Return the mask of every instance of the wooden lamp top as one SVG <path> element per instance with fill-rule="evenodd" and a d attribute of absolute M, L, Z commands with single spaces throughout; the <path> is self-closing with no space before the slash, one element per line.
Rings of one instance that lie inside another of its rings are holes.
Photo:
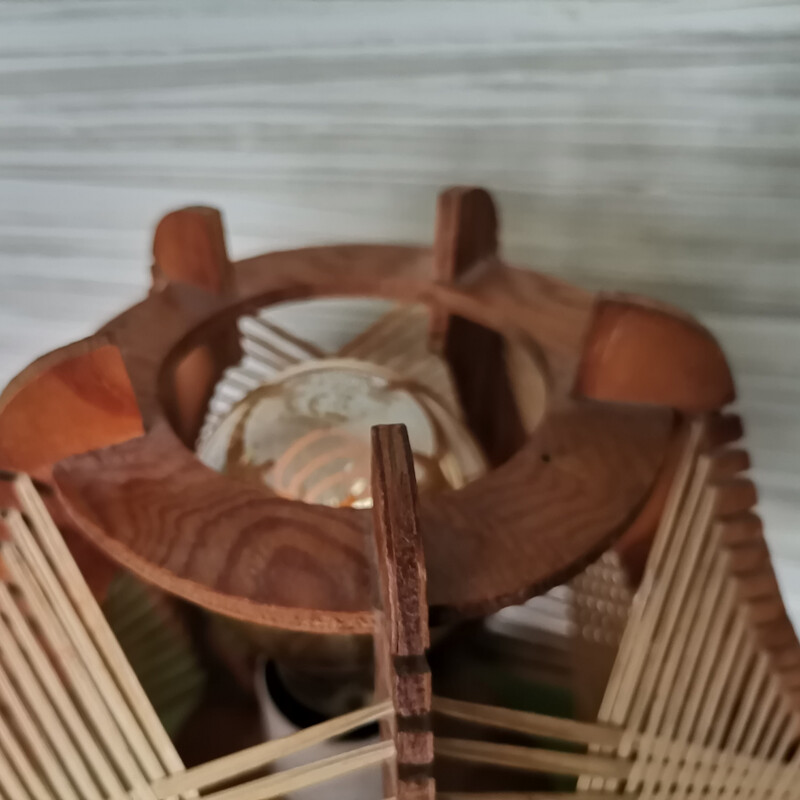
<path fill-rule="evenodd" d="M 42 356 L 12 381 L 0 397 L 0 469 L 27 471 L 54 484 L 59 500 L 77 528 L 114 560 L 164 589 L 222 613 L 259 623 L 306 631 L 366 633 L 372 630 L 370 511 L 321 507 L 274 497 L 206 468 L 187 445 L 197 433 L 209 396 L 223 369 L 239 358 L 236 318 L 277 301 L 338 295 L 376 296 L 428 305 L 431 310 L 431 343 L 450 363 L 467 422 L 495 468 L 465 488 L 419 497 L 419 519 L 428 570 L 428 596 L 434 620 L 486 612 L 524 599 L 572 575 L 627 530 L 646 534 L 657 515 L 676 443 L 677 417 L 716 411 L 735 397 L 728 364 L 712 335 L 684 314 L 636 298 L 595 295 L 533 272 L 511 267 L 497 256 L 497 216 L 490 196 L 482 189 L 453 188 L 440 195 L 434 247 L 340 245 L 271 253 L 233 263 L 227 257 L 220 214 L 209 208 L 188 208 L 166 215 L 155 230 L 152 292 L 89 338 Z M 538 362 L 547 384 L 546 414 L 534 425 L 526 423 L 525 402 L 511 391 L 502 346 L 511 340 Z"/>

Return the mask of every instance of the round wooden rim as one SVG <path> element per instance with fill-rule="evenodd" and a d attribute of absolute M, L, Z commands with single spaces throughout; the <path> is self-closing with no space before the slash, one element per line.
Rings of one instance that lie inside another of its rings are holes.
<path fill-rule="evenodd" d="M 369 512 L 316 507 L 267 496 L 207 469 L 169 427 L 164 400 L 177 363 L 191 349 L 243 313 L 283 300 L 330 295 L 364 295 L 438 304 L 514 336 L 533 338 L 544 358 L 554 393 L 551 409 L 536 432 L 509 462 L 460 490 L 420 499 L 420 519 L 426 546 L 433 613 L 440 618 L 485 613 L 545 589 L 597 555 L 623 530 L 645 499 L 662 460 L 671 430 L 671 414 L 663 409 L 628 408 L 573 400 L 566 394 L 592 304 L 554 281 L 493 262 L 480 282 L 468 287 L 437 285 L 428 281 L 430 253 L 422 249 L 385 246 L 337 246 L 275 253 L 235 265 L 235 293 L 216 295 L 175 283 L 114 319 L 101 332 L 120 349 L 144 423 L 144 437 L 63 460 L 53 474 L 63 501 L 84 532 L 115 559 L 165 589 L 232 616 L 293 629 L 365 632 L 373 626 L 368 586 L 371 567 L 364 544 Z M 536 315 L 525 301 L 535 297 Z"/>

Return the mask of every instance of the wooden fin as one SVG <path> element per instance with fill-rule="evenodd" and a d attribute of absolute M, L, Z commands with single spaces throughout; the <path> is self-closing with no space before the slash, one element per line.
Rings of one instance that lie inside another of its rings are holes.
<path fill-rule="evenodd" d="M 158 224 L 153 239 L 153 292 L 158 292 L 172 282 L 189 284 L 216 295 L 230 295 L 235 283 L 234 270 L 227 254 L 221 213 L 215 208 L 198 206 L 179 209 L 164 216 Z M 240 351 L 235 325 L 208 343 L 194 347 L 184 355 L 174 369 L 174 403 L 175 425 L 185 445 L 192 447 L 198 434 L 215 385 L 224 368 L 239 359 Z"/>
<path fill-rule="evenodd" d="M 662 405 L 688 412 L 699 412 L 716 410 L 735 400 L 735 387 L 728 363 L 718 343 L 708 330 L 687 315 L 639 299 L 600 297 L 596 302 L 594 319 L 589 329 L 575 386 L 576 395 L 595 400 Z"/>
<path fill-rule="evenodd" d="M 122 442 L 142 435 L 143 425 L 131 383 L 119 350 L 103 336 L 97 335 L 52 352 L 35 361 L 14 379 L 0 396 L 0 468 L 31 473 L 47 479 L 54 463 L 66 457 Z"/>
<path fill-rule="evenodd" d="M 198 206 L 180 209 L 167 214 L 158 222 L 153 241 L 153 288 L 156 292 L 171 281 L 187 283 L 217 294 L 228 292 L 233 287 L 233 271 L 227 255 L 222 217 L 216 208 Z"/>
<path fill-rule="evenodd" d="M 372 428 L 372 467 L 373 531 L 377 561 L 379 609 L 375 638 L 376 646 L 376 699 L 391 698 L 395 709 L 395 718 L 382 728 L 383 737 L 394 739 L 396 750 L 396 770 L 387 771 L 385 796 L 405 800 L 434 800 L 435 787 L 432 775 L 433 737 L 431 730 L 431 677 L 426 655 L 430 642 L 424 557 L 416 507 L 416 483 L 412 456 L 405 425 L 386 425 Z"/>

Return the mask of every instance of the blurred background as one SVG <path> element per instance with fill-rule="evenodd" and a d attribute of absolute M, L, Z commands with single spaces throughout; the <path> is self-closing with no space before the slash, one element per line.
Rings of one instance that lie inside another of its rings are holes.
<path fill-rule="evenodd" d="M 638 291 L 679 305 L 694 313 L 718 336 L 734 366 L 771 549 L 791 613 L 800 621 L 800 256 L 800 6 L 795 2 L 675 0 L 669 2 L 449 0 L 279 2 L 248 0 L 166 2 L 0 1 L 0 385 L 40 353 L 90 333 L 103 321 L 142 296 L 148 287 L 152 227 L 165 210 L 189 204 L 211 204 L 223 209 L 233 258 L 271 249 L 338 241 L 429 242 L 438 188 L 452 183 L 485 185 L 501 207 L 505 257 L 592 288 Z"/>

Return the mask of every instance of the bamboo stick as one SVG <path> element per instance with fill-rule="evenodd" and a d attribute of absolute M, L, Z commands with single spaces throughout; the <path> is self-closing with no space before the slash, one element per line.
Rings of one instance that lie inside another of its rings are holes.
<path fill-rule="evenodd" d="M 433 698 L 432 705 L 433 711 L 447 717 L 497 728 L 570 742 L 613 747 L 618 746 L 623 731 L 598 723 L 594 724 L 529 712 L 509 709 L 445 698 L 437 696 Z"/>
<path fill-rule="evenodd" d="M 0 547 L 4 562 L 15 583 L 19 588 L 35 622 L 59 656 L 61 668 L 72 686 L 87 716 L 125 778 L 141 797 L 152 797 L 147 781 L 138 763 L 131 753 L 123 724 L 107 704 L 108 697 L 101 693 L 93 675 L 84 663 L 75 644 L 66 633 L 43 594 L 29 568 L 22 559 L 15 545 L 5 542 Z"/>
<path fill-rule="evenodd" d="M 776 781 L 780 780 L 781 771 L 784 767 L 784 758 L 790 747 L 795 745 L 800 734 L 800 724 L 794 716 L 786 728 L 773 757 L 765 768 L 760 771 L 756 787 L 755 797 L 760 797 L 766 794 L 770 789 L 774 789 Z M 780 789 L 780 785 L 776 788 Z"/>
<path fill-rule="evenodd" d="M 120 690 L 130 705 L 150 743 L 151 750 L 161 763 L 161 768 L 151 769 L 152 777 L 158 777 L 165 772 L 182 771 L 183 763 L 147 697 L 118 642 L 84 580 L 82 575 L 54 522 L 28 476 L 20 474 L 14 482 L 14 487 L 23 509 L 32 521 L 35 533 L 54 570 L 64 585 L 93 640 L 112 672 Z M 64 595 L 63 589 L 59 594 Z"/>
<path fill-rule="evenodd" d="M 22 701 L 4 669 L 0 666 L 0 700 L 7 709 L 15 727 L 26 742 L 30 751 L 37 761 L 42 772 L 52 788 L 58 788 L 60 800 L 80 800 L 56 755 L 35 723 L 28 708 Z"/>
<path fill-rule="evenodd" d="M 763 702 L 764 691 L 763 686 L 767 679 L 768 659 L 766 653 L 760 652 L 757 656 L 754 668 L 750 675 L 747 686 L 740 699 L 739 706 L 734 723 L 727 737 L 725 746 L 720 762 L 712 773 L 708 784 L 709 792 L 722 796 L 736 774 L 736 764 L 734 764 L 734 755 L 740 753 L 743 748 L 743 742 L 748 729 L 753 726 L 752 716 L 758 707 L 758 703 Z"/>
<path fill-rule="evenodd" d="M 699 620 L 695 617 L 696 607 L 692 601 L 692 590 L 705 586 L 699 581 L 691 582 L 695 574 L 701 552 L 713 518 L 714 496 L 712 492 L 705 492 L 698 498 L 695 511 L 686 522 L 687 535 L 684 542 L 675 541 L 673 550 L 676 554 L 671 575 L 675 579 L 669 594 L 663 599 L 663 618 L 658 622 L 657 636 L 652 643 L 647 659 L 646 674 L 634 701 L 629 724 L 638 729 L 647 714 L 647 725 L 650 733 L 660 732 L 664 716 L 682 704 L 664 691 L 658 691 L 659 686 L 671 686 L 681 665 L 681 655 L 685 652 L 689 639 L 685 634 L 690 634 L 695 627 L 688 627 Z M 683 698 L 684 693 L 678 692 L 677 699 Z"/>
<path fill-rule="evenodd" d="M 54 706 L 61 716 L 71 736 L 83 752 L 87 761 L 107 792 L 112 795 L 124 793 L 124 789 L 116 774 L 110 767 L 107 760 L 68 695 L 62 682 L 30 628 L 27 621 L 15 603 L 7 586 L 0 582 L 0 610 L 7 618 L 14 636 L 27 656 L 35 673 L 47 692 Z"/>
<path fill-rule="evenodd" d="M 208 795 L 206 800 L 270 800 L 274 798 L 386 762 L 393 758 L 395 754 L 394 744 L 390 742 L 380 742 L 309 764 L 290 769 L 232 788 Z"/>
<path fill-rule="evenodd" d="M 628 776 L 630 765 L 628 761 L 591 754 L 581 754 L 462 739 L 436 738 L 435 749 L 437 757 L 450 758 L 456 760 L 501 766 L 535 772 L 577 776 L 586 775 L 623 780 Z"/>
<path fill-rule="evenodd" d="M 2 749 L 0 747 L 0 793 L 7 791 L 10 793 L 12 800 L 30 800 L 30 796 L 17 775 Z M 0 794 L 3 798 L 5 794 Z"/>
<path fill-rule="evenodd" d="M 793 716 L 788 710 L 786 704 L 781 697 L 781 706 L 778 712 L 774 714 L 768 734 L 764 738 L 759 756 L 763 759 L 767 766 L 759 770 L 751 770 L 742 783 L 740 797 L 749 798 L 757 793 L 765 793 L 770 784 L 777 760 L 786 753 L 796 735 L 796 731 L 792 730 Z"/>
<path fill-rule="evenodd" d="M 391 702 L 386 701 L 327 721 L 300 731 L 283 738 L 263 743 L 176 774 L 159 779 L 153 783 L 153 790 L 158 798 L 195 789 L 199 790 L 236 777 L 312 746 L 392 715 L 393 709 Z"/>
<path fill-rule="evenodd" d="M 648 566 L 640 586 L 633 599 L 629 620 L 621 640 L 618 654 L 598 716 L 600 721 L 619 724 L 624 721 L 631 690 L 631 682 L 635 683 L 644 655 L 638 637 L 652 593 L 656 592 L 655 577 L 659 572 L 674 529 L 678 523 L 684 497 L 690 485 L 694 469 L 697 451 L 700 445 L 705 427 L 702 423 L 697 422 L 692 425 L 684 452 L 681 458 L 653 544 L 648 560 Z"/>
<path fill-rule="evenodd" d="M 36 720 L 71 778 L 77 790 L 84 800 L 102 800 L 101 794 L 71 738 L 67 733 L 53 707 L 21 651 L 2 618 L 0 616 L 0 650 L 5 667 L 21 693 L 21 697 Z"/>
<path fill-rule="evenodd" d="M 660 675 L 671 626 L 677 616 L 669 610 L 679 596 L 677 582 L 680 575 L 681 560 L 680 556 L 694 526 L 695 519 L 700 515 L 706 527 L 710 522 L 712 507 L 704 496 L 711 465 L 710 459 L 701 456 L 697 461 L 686 499 L 680 508 L 677 523 L 670 532 L 658 575 L 658 580 L 654 580 L 651 593 L 644 608 L 638 629 L 637 646 L 641 652 L 636 660 L 637 674 L 619 696 L 625 701 L 624 706 L 618 706 L 618 717 L 613 721 L 635 730 L 641 730 Z M 630 754 L 622 744 L 619 754 L 625 757 Z"/>
<path fill-rule="evenodd" d="M 37 545 L 32 533 L 19 513 L 12 510 L 6 514 L 6 521 L 13 535 L 15 544 L 34 575 L 49 607 L 67 635 L 103 697 L 113 711 L 115 716 L 146 776 L 150 779 L 161 777 L 164 771 L 141 727 L 122 694 L 108 667 L 95 647 L 89 631 L 89 624 L 85 624 L 70 601 L 64 588 Z M 77 575 L 67 579 L 65 583 L 79 583 L 87 592 L 88 597 L 73 588 L 71 592 L 80 598 L 79 604 L 85 607 L 92 607 L 101 615 L 78 570 Z M 117 661 L 126 661 L 120 648 Z M 86 616 L 93 616 L 90 611 Z"/>
<path fill-rule="evenodd" d="M 602 791 L 550 792 L 546 791 L 535 791 L 531 792 L 438 792 L 435 800 L 608 800 L 615 795 Z M 634 793 L 625 793 L 625 800 L 637 800 L 638 795 Z"/>
<path fill-rule="evenodd" d="M 36 800 L 51 800 L 51 796 L 28 757 L 20 745 L 15 734 L 10 729 L 2 716 L 0 716 L 0 750 L 5 752 L 16 771 L 32 796 Z"/>

